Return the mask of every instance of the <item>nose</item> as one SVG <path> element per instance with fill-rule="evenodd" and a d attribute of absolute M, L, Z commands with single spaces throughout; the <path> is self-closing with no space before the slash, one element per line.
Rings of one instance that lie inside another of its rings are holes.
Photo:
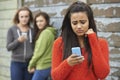
<path fill-rule="evenodd" d="M 37 21 L 37 24 L 41 24 L 41 22 L 39 21 Z"/>
<path fill-rule="evenodd" d="M 77 28 L 81 28 L 83 26 L 80 24 L 81 23 L 77 24 Z"/>

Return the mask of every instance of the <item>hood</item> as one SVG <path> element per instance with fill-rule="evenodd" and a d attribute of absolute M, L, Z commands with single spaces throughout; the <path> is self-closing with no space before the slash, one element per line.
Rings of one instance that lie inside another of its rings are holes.
<path fill-rule="evenodd" d="M 56 37 L 57 31 L 58 30 L 53 27 L 47 27 L 48 31 L 49 29 Z"/>

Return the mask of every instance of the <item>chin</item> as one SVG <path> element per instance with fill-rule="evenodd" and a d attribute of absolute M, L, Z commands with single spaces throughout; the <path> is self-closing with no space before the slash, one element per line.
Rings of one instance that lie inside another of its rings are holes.
<path fill-rule="evenodd" d="M 83 34 L 77 34 L 78 37 L 83 37 L 85 35 Z"/>
<path fill-rule="evenodd" d="M 39 27 L 40 30 L 44 28 L 40 27 Z"/>
<path fill-rule="evenodd" d="M 85 35 L 76 35 L 79 37 L 83 37 Z"/>
<path fill-rule="evenodd" d="M 22 25 L 27 25 L 27 23 L 22 23 Z"/>
<path fill-rule="evenodd" d="M 77 33 L 79 34 L 75 34 L 78 36 L 84 36 L 84 33 Z"/>

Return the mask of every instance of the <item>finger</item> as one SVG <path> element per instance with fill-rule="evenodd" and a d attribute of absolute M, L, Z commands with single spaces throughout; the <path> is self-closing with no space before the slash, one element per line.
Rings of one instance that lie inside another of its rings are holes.
<path fill-rule="evenodd" d="M 79 58 L 75 57 L 77 58 L 70 58 L 70 62 L 73 62 L 79 60 Z"/>
<path fill-rule="evenodd" d="M 83 62 L 84 61 L 84 57 L 82 55 L 81 57 L 77 57 L 72 59 L 71 61 L 74 62 Z"/>
<path fill-rule="evenodd" d="M 29 68 L 28 70 L 29 74 L 31 71 Z"/>
<path fill-rule="evenodd" d="M 71 61 L 71 64 L 74 65 L 79 63 L 79 60 L 74 60 L 76 61 Z"/>
<path fill-rule="evenodd" d="M 80 57 L 75 57 L 77 58 L 72 58 L 71 57 L 70 62 L 75 63 L 73 62 L 77 62 L 83 59 Z"/>
<path fill-rule="evenodd" d="M 82 58 L 78 60 L 80 64 L 81 63 L 84 61 L 84 58 Z"/>
<path fill-rule="evenodd" d="M 71 56 L 71 58 L 79 57 L 78 56 L 78 55 L 73 53 Z"/>
<path fill-rule="evenodd" d="M 91 29 L 90 27 L 89 31 L 93 31 L 92 27 Z"/>
<path fill-rule="evenodd" d="M 72 55 L 69 59 L 69 61 L 75 61 L 80 59 L 84 56 L 80 56 L 82 57 L 76 55 Z"/>
<path fill-rule="evenodd" d="M 35 71 L 31 70 L 30 69 L 29 73 L 33 73 Z"/>
<path fill-rule="evenodd" d="M 80 56 L 76 58 L 82 59 L 80 58 L 84 58 L 84 56 Z"/>
<path fill-rule="evenodd" d="M 79 56 L 77 55 L 70 58 L 74 59 L 78 59 L 76 60 L 84 58 L 84 56 Z"/>
<path fill-rule="evenodd" d="M 81 56 L 77 57 L 77 60 L 81 60 L 84 59 L 84 56 Z"/>
<path fill-rule="evenodd" d="M 83 62 L 82 60 L 74 60 L 76 61 L 72 61 L 71 64 L 74 65 L 79 64 Z"/>
<path fill-rule="evenodd" d="M 88 31 L 90 32 L 94 32 L 92 28 L 91 27 Z"/>

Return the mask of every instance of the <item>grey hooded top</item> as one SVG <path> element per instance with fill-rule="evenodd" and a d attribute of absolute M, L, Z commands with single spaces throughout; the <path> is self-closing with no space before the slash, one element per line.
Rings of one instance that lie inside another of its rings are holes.
<path fill-rule="evenodd" d="M 19 28 L 15 25 L 13 26 L 8 30 L 7 37 L 7 45 L 6 46 L 8 51 L 12 51 L 12 55 L 11 58 L 12 56 L 12 61 L 23 62 L 28 62 L 31 58 L 33 54 L 33 42 L 32 41 L 34 33 L 32 28 L 31 27 L 27 33 L 27 40 L 23 42 L 19 42 L 18 39 L 18 37 L 20 37 L 22 33 Z"/>

